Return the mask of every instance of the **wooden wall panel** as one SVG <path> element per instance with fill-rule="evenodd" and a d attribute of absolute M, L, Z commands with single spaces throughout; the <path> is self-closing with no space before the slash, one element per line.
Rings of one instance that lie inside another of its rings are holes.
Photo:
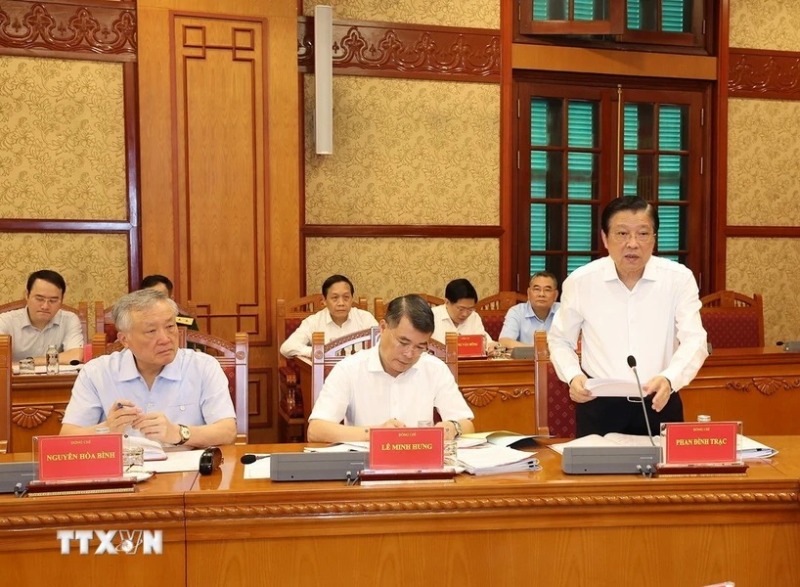
<path fill-rule="evenodd" d="M 299 187 L 300 117 L 297 62 L 297 5 L 290 2 L 263 2 L 259 0 L 143 0 L 137 3 L 139 19 L 139 95 L 141 139 L 142 254 L 144 273 L 163 273 L 174 278 L 177 299 L 198 302 L 202 324 L 215 334 L 228 337 L 235 329 L 251 333 L 250 368 L 250 436 L 254 442 L 275 440 L 274 422 L 277 356 L 274 340 L 275 297 L 295 297 L 299 266 Z"/>
<path fill-rule="evenodd" d="M 211 17 L 176 16 L 174 20 L 175 115 L 174 122 L 176 142 L 176 232 L 180 244 L 177 262 L 185 295 L 207 311 L 206 326 L 212 333 L 231 339 L 236 331 L 249 331 L 252 344 L 270 345 L 271 336 L 266 310 L 270 293 L 263 262 L 267 249 L 266 232 L 265 145 L 264 52 L 265 21 L 221 19 Z"/>

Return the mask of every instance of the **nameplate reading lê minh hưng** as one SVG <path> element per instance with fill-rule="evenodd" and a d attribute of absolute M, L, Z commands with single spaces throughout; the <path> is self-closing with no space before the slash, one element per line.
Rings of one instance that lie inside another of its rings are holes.
<path fill-rule="evenodd" d="M 122 477 L 122 434 L 98 434 L 93 435 L 59 436 L 38 436 L 39 481 L 85 480 Z"/>
<path fill-rule="evenodd" d="M 439 469 L 443 468 L 444 429 L 440 427 L 426 427 L 422 428 L 370 428 L 370 448 L 369 457 L 370 469 L 377 470 L 396 469 Z"/>
<path fill-rule="evenodd" d="M 737 461 L 737 435 L 739 428 L 739 422 L 682 422 L 682 423 L 666 423 L 665 446 L 661 448 L 665 451 L 665 464 L 670 465 L 684 465 L 733 463 Z"/>

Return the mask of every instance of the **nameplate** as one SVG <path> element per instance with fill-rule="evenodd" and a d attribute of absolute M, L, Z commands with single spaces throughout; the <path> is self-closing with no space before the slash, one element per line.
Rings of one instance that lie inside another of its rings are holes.
<path fill-rule="evenodd" d="M 665 423 L 665 461 L 667 465 L 732 463 L 737 461 L 737 435 L 739 428 L 739 422 L 682 422 L 684 423 Z"/>
<path fill-rule="evenodd" d="M 443 468 L 444 436 L 444 429 L 440 427 L 426 427 L 422 428 L 370 428 L 370 450 L 369 455 L 370 469 L 374 470 L 395 469 L 439 469 Z"/>
<path fill-rule="evenodd" d="M 477 335 L 458 335 L 458 358 L 482 358 L 486 356 L 485 346 L 486 340 L 484 336 L 479 334 Z"/>
<path fill-rule="evenodd" d="M 44 481 L 111 478 L 122 476 L 122 434 L 99 434 L 93 435 L 59 436 L 38 436 L 39 480 Z"/>

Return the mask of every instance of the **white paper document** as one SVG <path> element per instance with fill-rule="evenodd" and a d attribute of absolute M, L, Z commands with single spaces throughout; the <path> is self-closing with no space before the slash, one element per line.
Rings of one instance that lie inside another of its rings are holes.
<path fill-rule="evenodd" d="M 270 479 L 270 464 L 271 458 L 267 457 L 258 460 L 253 463 L 244 466 L 244 472 L 243 479 Z"/>
<path fill-rule="evenodd" d="M 592 378 L 586 380 L 585 387 L 594 397 L 639 397 L 639 389 L 635 380 L 617 379 Z"/>
<path fill-rule="evenodd" d="M 353 441 L 355 442 L 336 443 L 328 446 L 320 447 L 304 447 L 303 451 L 313 453 L 335 453 L 358 452 L 369 452 L 369 442 L 366 441 L 362 442 Z"/>
<path fill-rule="evenodd" d="M 179 451 L 167 452 L 167 460 L 155 461 L 149 461 L 145 463 L 144 468 L 145 470 L 159 473 L 199 471 L 199 463 L 203 450 L 197 449 L 189 451 Z"/>
<path fill-rule="evenodd" d="M 479 446 L 458 451 L 458 460 L 465 468 L 466 472 L 476 475 L 495 474 L 528 470 L 532 471 L 539 470 L 539 462 L 534 453 L 525 452 L 510 448 L 486 443 Z"/>

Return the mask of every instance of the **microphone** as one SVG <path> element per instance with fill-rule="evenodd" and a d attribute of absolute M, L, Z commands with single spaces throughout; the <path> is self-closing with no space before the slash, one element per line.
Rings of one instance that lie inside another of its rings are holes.
<path fill-rule="evenodd" d="M 246 465 L 251 464 L 259 460 L 270 457 L 270 454 L 255 454 L 249 453 L 251 454 L 246 454 L 241 457 L 240 460 L 241 463 Z"/>
<path fill-rule="evenodd" d="M 637 370 L 636 359 L 632 354 L 627 357 L 627 362 L 634 374 L 636 379 L 638 391 L 640 396 L 643 414 L 650 442 L 652 446 L 655 446 L 651 428 L 646 410 L 643 391 Z"/>

